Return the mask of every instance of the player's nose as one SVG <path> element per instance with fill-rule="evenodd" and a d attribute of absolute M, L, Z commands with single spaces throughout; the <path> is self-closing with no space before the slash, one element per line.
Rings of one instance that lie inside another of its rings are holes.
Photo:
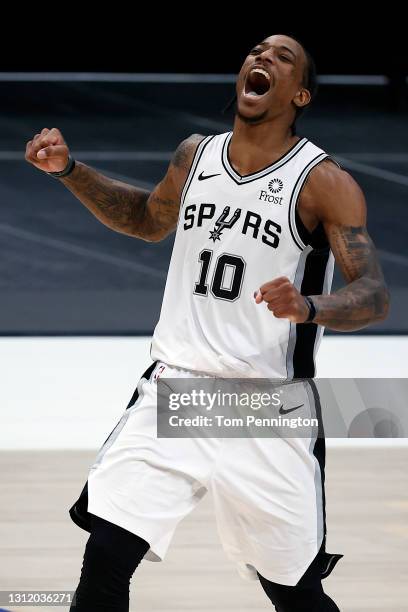
<path fill-rule="evenodd" d="M 269 49 L 265 49 L 259 54 L 258 59 L 262 62 L 268 63 L 270 64 L 274 64 L 275 60 L 274 54 L 273 50 Z"/>

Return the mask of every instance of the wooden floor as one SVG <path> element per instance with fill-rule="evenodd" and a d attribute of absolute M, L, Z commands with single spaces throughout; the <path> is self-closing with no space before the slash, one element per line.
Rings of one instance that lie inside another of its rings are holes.
<path fill-rule="evenodd" d="M 339 449 L 328 451 L 327 475 L 328 551 L 345 553 L 345 557 L 324 584 L 327 592 L 336 600 L 341 610 L 348 612 L 406 612 L 408 608 L 408 448 L 382 449 Z M 70 451 L 66 452 L 0 452 L 0 590 L 61 589 L 73 590 L 76 586 L 87 535 L 69 521 L 67 510 L 79 492 L 94 454 Z M 220 546 L 212 513 L 211 499 L 207 497 L 179 527 L 167 557 L 163 563 L 143 562 L 135 575 L 132 586 L 131 610 L 142 612 L 172 612 L 181 611 L 204 612 L 240 612 L 272 610 L 258 583 L 243 582 L 225 556 Z M 22 607 L 11 610 L 34 611 L 40 608 Z M 53 611 L 67 608 L 53 607 Z"/>

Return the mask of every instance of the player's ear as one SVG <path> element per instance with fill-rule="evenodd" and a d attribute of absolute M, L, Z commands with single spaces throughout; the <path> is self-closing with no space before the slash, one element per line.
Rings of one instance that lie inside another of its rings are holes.
<path fill-rule="evenodd" d="M 303 107 L 310 103 L 311 98 L 311 94 L 310 93 L 307 89 L 303 88 L 299 89 L 301 90 L 298 90 L 294 98 L 293 99 L 293 103 L 298 107 Z"/>

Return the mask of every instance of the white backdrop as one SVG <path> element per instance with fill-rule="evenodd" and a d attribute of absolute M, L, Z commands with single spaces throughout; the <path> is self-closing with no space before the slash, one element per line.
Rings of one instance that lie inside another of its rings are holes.
<path fill-rule="evenodd" d="M 142 373 L 151 363 L 149 354 L 150 338 L 58 338 L 0 338 L 0 450 L 21 449 L 96 449 L 102 444 L 124 410 Z M 348 336 L 323 337 L 317 360 L 317 377 L 364 377 L 368 378 L 387 377 L 408 377 L 408 336 Z M 408 440 L 328 440 L 328 445 L 374 444 L 406 445 Z"/>

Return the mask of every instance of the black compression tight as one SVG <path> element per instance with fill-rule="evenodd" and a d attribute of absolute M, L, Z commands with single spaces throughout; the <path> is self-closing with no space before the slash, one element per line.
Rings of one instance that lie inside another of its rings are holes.
<path fill-rule="evenodd" d="M 76 591 L 75 604 L 69 609 L 73 612 L 129 612 L 129 590 L 131 577 L 149 548 L 149 544 L 141 538 L 101 518 L 93 516 L 91 533 L 86 546 L 80 580 Z M 296 586 L 285 586 L 268 581 L 258 573 L 259 580 L 266 594 L 275 607 L 276 612 L 339 612 L 338 607 L 323 591 L 317 564 L 314 561 Z"/>
<path fill-rule="evenodd" d="M 141 538 L 113 524 L 93 515 L 91 533 L 86 546 L 80 580 L 76 591 L 75 604 L 69 609 L 73 612 L 129 612 L 129 590 L 131 577 L 149 548 L 149 544 Z"/>

